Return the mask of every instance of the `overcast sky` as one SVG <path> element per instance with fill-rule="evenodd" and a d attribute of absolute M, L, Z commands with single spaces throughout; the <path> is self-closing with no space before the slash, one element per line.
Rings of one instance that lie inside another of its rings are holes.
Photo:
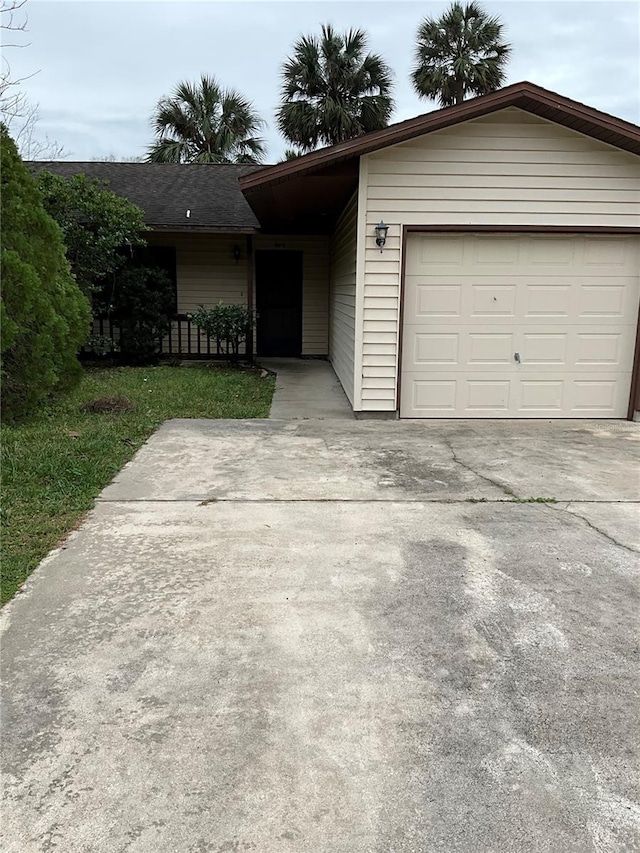
<path fill-rule="evenodd" d="M 237 88 L 251 100 L 268 125 L 265 134 L 270 162 L 279 160 L 285 147 L 275 127 L 274 110 L 278 106 L 279 70 L 298 35 L 318 31 L 321 22 L 332 22 L 337 28 L 362 27 L 370 34 L 370 49 L 381 54 L 395 71 L 396 122 L 436 108 L 434 102 L 417 99 L 409 83 L 416 28 L 424 16 L 440 15 L 449 2 L 405 2 L 401 0 L 344 0 L 340 3 L 295 1 L 223 2 L 185 0 L 133 2 L 126 0 L 63 2 L 59 0 L 27 0 L 28 47 L 6 50 L 14 77 L 39 72 L 22 84 L 30 100 L 39 104 L 41 117 L 37 131 L 64 146 L 68 159 L 84 160 L 113 155 L 118 159 L 143 155 L 152 138 L 148 120 L 158 99 L 182 79 L 196 79 L 203 72 L 213 74 L 221 84 Z M 514 2 L 483 2 L 484 9 L 501 17 L 514 52 L 508 70 L 508 83 L 527 80 L 631 121 L 640 123 L 640 4 L 637 0 L 588 2 Z"/>

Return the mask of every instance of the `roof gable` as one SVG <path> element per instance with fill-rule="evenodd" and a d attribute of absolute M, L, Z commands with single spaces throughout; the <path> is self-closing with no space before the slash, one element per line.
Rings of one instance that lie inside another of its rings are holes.
<path fill-rule="evenodd" d="M 239 180 L 244 193 L 318 171 L 339 163 L 439 130 L 513 106 L 618 148 L 640 156 L 640 127 L 528 82 L 521 82 L 487 95 L 468 100 L 461 104 L 427 113 L 374 132 L 307 154 L 295 160 L 264 168 Z"/>

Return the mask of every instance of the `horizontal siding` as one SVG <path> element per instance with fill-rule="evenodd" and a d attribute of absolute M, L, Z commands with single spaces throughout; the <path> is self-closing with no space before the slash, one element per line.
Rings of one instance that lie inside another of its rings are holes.
<path fill-rule="evenodd" d="M 550 122 L 529 115 L 513 107 L 499 113 L 471 121 L 368 155 L 367 222 L 373 224 L 381 217 L 387 221 L 418 225 L 441 224 L 514 224 L 640 225 L 640 165 L 637 157 Z"/>
<path fill-rule="evenodd" d="M 475 225 L 640 226 L 640 158 L 515 108 L 509 109 L 367 155 L 366 220 L 367 243 L 364 266 L 363 373 L 362 397 L 364 410 L 396 408 L 401 252 L 401 234 L 404 225 Z M 383 253 L 375 246 L 374 227 L 381 218 L 391 226 Z M 395 363 L 394 371 L 388 370 L 390 357 Z"/>
<path fill-rule="evenodd" d="M 226 235 L 187 235 L 150 233 L 147 238 L 150 245 L 174 246 L 176 250 L 178 297 L 178 313 L 184 313 L 194 310 L 200 304 L 210 308 L 221 301 L 225 304 L 246 304 L 247 288 L 246 244 L 244 234 L 240 238 Z M 233 246 L 239 246 L 241 250 L 241 259 L 236 263 L 233 258 Z"/>
<path fill-rule="evenodd" d="M 547 179 L 559 177 L 570 180 L 583 181 L 592 177 L 597 179 L 620 178 L 620 164 L 600 164 L 586 165 L 546 163 L 543 171 L 538 163 L 518 161 L 514 163 L 496 160 L 484 162 L 477 160 L 470 162 L 457 162 L 453 175 L 450 161 L 436 162 L 420 161 L 415 159 L 411 161 L 401 160 L 376 164 L 371 170 L 373 176 L 380 176 L 375 180 L 384 180 L 383 175 L 413 176 L 418 168 L 423 175 L 430 175 L 437 179 L 451 181 L 454 186 L 467 177 L 475 183 L 469 185 L 479 185 L 484 177 L 527 179 L 531 177 L 540 177 L 546 185 Z"/>
<path fill-rule="evenodd" d="M 357 195 L 354 195 L 339 219 L 331 239 L 330 250 L 330 322 L 329 353 L 331 362 L 348 398 L 353 406 L 354 382 L 356 274 Z"/>
<path fill-rule="evenodd" d="M 329 348 L 329 238 L 321 235 L 298 236 L 292 235 L 257 235 L 254 240 L 255 250 L 286 250 L 303 252 L 303 330 L 302 355 L 328 355 Z"/>

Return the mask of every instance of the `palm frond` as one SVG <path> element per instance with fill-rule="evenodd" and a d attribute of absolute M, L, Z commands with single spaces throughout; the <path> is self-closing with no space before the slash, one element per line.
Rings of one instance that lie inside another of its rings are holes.
<path fill-rule="evenodd" d="M 164 97 L 159 100 L 151 122 L 157 140 L 148 153 L 158 162 L 262 162 L 265 152 L 264 141 L 255 135 L 266 123 L 255 111 L 251 102 L 235 90 L 223 90 L 213 76 L 202 74 L 198 82 L 183 81 L 178 84 L 170 97 Z"/>
<path fill-rule="evenodd" d="M 320 37 L 310 35 L 302 36 L 294 45 L 291 56 L 284 62 L 281 71 L 281 103 L 276 114 L 278 129 L 288 141 L 304 151 L 308 151 L 322 144 L 333 144 L 359 135 L 365 132 L 387 126 L 393 110 L 392 85 L 393 76 L 390 68 L 378 54 L 366 53 L 367 37 L 365 31 L 353 29 L 341 34 L 329 24 L 322 24 Z"/>
<path fill-rule="evenodd" d="M 499 19 L 488 15 L 478 3 L 470 2 L 464 6 L 459 2 L 455 2 L 439 19 L 426 18 L 418 28 L 414 67 L 411 76 L 414 88 L 420 96 L 436 99 L 444 106 L 460 103 L 465 97 L 486 94 L 499 88 L 506 81 L 506 67 L 512 48 L 501 40 L 503 27 Z"/>

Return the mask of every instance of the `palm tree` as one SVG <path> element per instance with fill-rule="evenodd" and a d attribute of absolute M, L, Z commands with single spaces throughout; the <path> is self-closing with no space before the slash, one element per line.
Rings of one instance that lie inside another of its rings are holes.
<path fill-rule="evenodd" d="M 213 77 L 202 74 L 199 83 L 182 82 L 176 87 L 172 96 L 160 98 L 151 122 L 157 139 L 147 152 L 146 162 L 177 163 L 261 163 L 265 152 L 263 140 L 256 135 L 266 124 L 253 109 L 252 104 L 236 91 L 222 89 Z"/>
<path fill-rule="evenodd" d="M 329 24 L 322 26 L 321 36 L 303 36 L 295 43 L 292 56 L 287 59 L 282 69 L 281 104 L 276 114 L 279 129 L 285 138 L 303 151 L 311 151 L 319 145 L 331 145 L 386 126 L 393 110 L 391 69 L 378 54 L 365 53 L 368 40 L 363 30 L 352 30 L 339 35 Z"/>
<path fill-rule="evenodd" d="M 305 152 L 291 148 L 286 148 L 284 152 L 283 160 L 279 162 L 284 162 L 291 161 L 297 159 L 302 156 Z"/>
<path fill-rule="evenodd" d="M 455 1 L 439 19 L 426 18 L 419 27 L 417 37 L 416 62 L 411 76 L 414 87 L 419 96 L 437 99 L 442 107 L 462 103 L 466 97 L 487 94 L 501 87 L 506 78 L 505 68 L 512 48 L 501 40 L 503 27 L 498 17 L 489 17 L 477 3 L 471 2 L 465 6 Z"/>

